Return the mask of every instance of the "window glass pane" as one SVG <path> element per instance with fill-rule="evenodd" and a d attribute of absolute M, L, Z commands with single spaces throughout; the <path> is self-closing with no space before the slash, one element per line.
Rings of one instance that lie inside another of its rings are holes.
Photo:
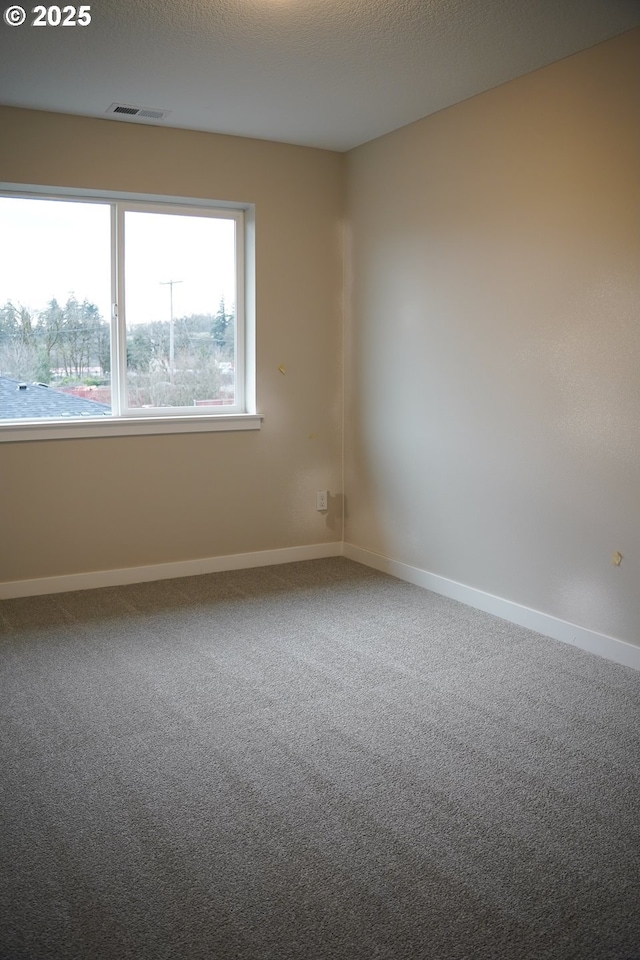
<path fill-rule="evenodd" d="M 61 419 L 99 417 L 111 414 L 110 309 L 111 298 L 110 209 L 108 204 L 0 197 L 0 419 Z"/>
<path fill-rule="evenodd" d="M 230 219 L 134 211 L 125 211 L 125 308 L 127 356 L 126 393 L 129 408 L 162 407 L 217 407 L 236 403 L 236 318 L 235 221 Z"/>

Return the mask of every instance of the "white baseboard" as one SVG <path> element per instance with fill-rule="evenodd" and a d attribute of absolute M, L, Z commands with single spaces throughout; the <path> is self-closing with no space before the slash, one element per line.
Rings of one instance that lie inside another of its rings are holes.
<path fill-rule="evenodd" d="M 532 630 L 553 639 L 568 643 L 612 661 L 640 670 L 640 647 L 606 635 L 601 634 L 477 589 L 375 553 L 345 542 L 343 546 L 343 556 L 429 590 Z"/>
<path fill-rule="evenodd" d="M 175 578 L 218 572 L 332 557 L 342 555 L 342 541 L 268 550 L 142 566 L 65 575 L 0 583 L 0 599 L 24 597 Z"/>
<path fill-rule="evenodd" d="M 342 556 L 532 630 L 550 638 L 571 644 L 615 662 L 640 670 L 640 647 L 568 622 L 474 588 L 345 542 L 333 542 L 133 567 L 0 583 L 0 600 L 159 580 L 338 556 Z"/>

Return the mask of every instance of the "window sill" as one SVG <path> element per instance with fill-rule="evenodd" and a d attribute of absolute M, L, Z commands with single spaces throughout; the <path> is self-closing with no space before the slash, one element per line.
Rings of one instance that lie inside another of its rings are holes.
<path fill-rule="evenodd" d="M 168 417 L 109 418 L 92 420 L 77 420 L 68 422 L 18 421 L 0 423 L 0 442 L 32 441 L 144 435 L 256 430 L 261 428 L 262 416 L 258 414 L 236 414 L 211 417 L 200 416 Z"/>

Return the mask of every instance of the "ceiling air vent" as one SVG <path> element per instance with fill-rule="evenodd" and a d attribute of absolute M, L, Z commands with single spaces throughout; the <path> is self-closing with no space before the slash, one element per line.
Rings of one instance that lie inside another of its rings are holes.
<path fill-rule="evenodd" d="M 107 110 L 107 114 L 112 114 L 140 119 L 164 120 L 171 111 L 152 108 L 145 108 L 124 104 L 113 103 Z"/>

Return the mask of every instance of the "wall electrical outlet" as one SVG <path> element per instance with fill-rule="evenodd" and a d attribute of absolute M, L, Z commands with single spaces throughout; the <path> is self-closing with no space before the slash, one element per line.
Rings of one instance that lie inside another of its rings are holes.
<path fill-rule="evenodd" d="M 317 491 L 316 498 L 316 511 L 326 511 L 328 508 L 328 490 L 323 490 L 321 491 Z"/>

